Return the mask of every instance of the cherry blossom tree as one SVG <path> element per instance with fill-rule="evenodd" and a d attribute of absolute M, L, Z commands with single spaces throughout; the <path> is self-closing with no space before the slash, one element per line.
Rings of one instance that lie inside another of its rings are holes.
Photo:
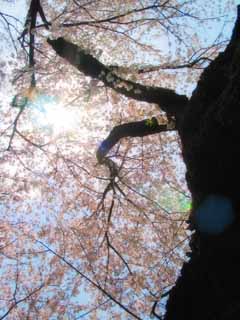
<path fill-rule="evenodd" d="M 235 8 L 229 0 L 218 7 L 217 2 L 151 1 L 66 1 L 30 0 L 23 24 L 10 14 L 0 11 L 0 17 L 14 52 L 2 64 L 3 70 L 0 74 L 4 81 L 1 111 L 3 120 L 1 126 L 1 234 L 0 253 L 1 273 L 0 318 L 19 319 L 136 319 L 161 318 L 164 313 L 166 319 L 236 319 L 238 314 L 237 286 L 238 282 L 237 246 L 238 232 L 238 172 L 237 129 L 239 97 L 239 13 L 230 42 L 224 27 L 229 28 L 227 22 Z M 217 30 L 205 37 L 205 31 L 212 27 Z M 190 92 L 202 72 L 200 79 L 194 92 Z M 219 301 L 227 307 L 219 309 Z M 12 83 L 7 85 L 9 72 Z M 164 307 L 168 296 L 167 313 Z M 228 10 L 229 16 L 223 15 Z"/>

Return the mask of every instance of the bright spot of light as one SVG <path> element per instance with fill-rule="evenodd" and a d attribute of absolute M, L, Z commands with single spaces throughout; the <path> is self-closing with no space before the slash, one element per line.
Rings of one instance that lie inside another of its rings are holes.
<path fill-rule="evenodd" d="M 31 186 L 33 187 L 29 188 L 28 193 L 28 199 L 40 199 L 41 197 L 41 191 L 39 187 L 35 187 Z"/>
<path fill-rule="evenodd" d="M 39 123 L 52 129 L 52 130 L 55 134 L 68 132 L 69 131 L 75 127 L 76 121 L 73 114 L 68 110 L 62 106 L 58 104 L 47 104 L 46 103 L 44 112 L 40 113 L 37 120 Z"/>
<path fill-rule="evenodd" d="M 67 133 L 76 129 L 79 125 L 79 112 L 72 110 L 70 106 L 66 107 L 60 100 L 54 97 L 40 94 L 33 100 L 32 100 L 29 106 L 32 112 L 32 117 L 34 125 L 50 132 L 51 134 L 56 135 L 63 133 Z"/>

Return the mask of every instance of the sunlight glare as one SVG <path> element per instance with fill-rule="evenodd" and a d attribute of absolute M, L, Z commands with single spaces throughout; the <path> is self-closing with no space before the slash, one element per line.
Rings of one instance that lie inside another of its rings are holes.
<path fill-rule="evenodd" d="M 73 131 L 79 127 L 79 112 L 76 112 L 76 110 L 71 110 L 68 106 L 68 108 L 62 103 L 57 99 L 53 97 L 45 95 L 39 95 L 31 104 L 31 108 L 33 112 L 33 118 L 34 124 L 49 131 L 53 135 L 57 135 L 63 133 L 67 133 Z"/>

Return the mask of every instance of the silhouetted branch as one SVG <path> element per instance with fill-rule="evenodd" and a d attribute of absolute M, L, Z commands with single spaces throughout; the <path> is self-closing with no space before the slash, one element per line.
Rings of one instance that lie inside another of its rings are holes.
<path fill-rule="evenodd" d="M 28 143 L 35 147 L 39 148 L 40 150 L 44 151 L 43 148 L 45 146 L 49 144 L 50 143 L 38 144 L 34 142 L 29 139 L 24 135 L 17 129 L 14 131 L 24 140 Z"/>
<path fill-rule="evenodd" d="M 12 133 L 10 137 L 9 143 L 7 149 L 8 152 L 11 148 L 12 142 L 15 135 L 17 131 L 17 124 L 20 117 L 24 110 L 25 105 L 24 107 L 23 105 L 23 107 L 21 107 L 13 123 L 13 128 Z"/>
<path fill-rule="evenodd" d="M 121 260 L 128 270 L 129 274 L 132 274 L 132 272 L 127 262 L 117 249 L 113 246 L 109 238 L 108 233 L 107 231 L 105 234 L 106 242 L 107 240 L 107 245 Z"/>
<path fill-rule="evenodd" d="M 111 300 L 109 297 L 108 299 L 101 303 L 100 303 L 86 312 L 76 318 L 75 320 L 77 320 L 85 317 L 91 313 L 97 310 L 97 309 L 111 301 Z"/>
<path fill-rule="evenodd" d="M 14 308 L 18 306 L 17 305 L 25 301 L 31 297 L 33 295 L 39 291 L 44 287 L 44 284 L 42 284 L 42 285 L 28 294 L 28 295 L 21 299 L 15 301 L 10 307 L 3 315 L 3 316 L 0 317 L 0 320 L 1 320 L 7 317 Z"/>
<path fill-rule="evenodd" d="M 171 290 L 172 289 L 168 290 L 164 293 L 161 295 L 160 299 L 156 300 L 153 305 L 151 312 L 151 316 L 152 315 L 158 319 L 162 320 L 162 317 L 156 313 L 156 310 L 157 306 L 161 299 L 162 299 L 169 295 L 169 294 Z"/>
<path fill-rule="evenodd" d="M 141 101 L 158 104 L 161 108 L 163 110 L 169 114 L 175 116 L 183 113 L 184 108 L 188 102 L 188 98 L 184 95 L 177 94 L 174 90 L 158 87 L 145 86 L 122 78 L 117 75 L 109 68 L 78 46 L 68 41 L 61 37 L 54 40 L 48 39 L 48 42 L 56 52 L 60 56 L 65 59 L 71 64 L 86 75 L 102 81 L 107 86 L 113 89 L 117 92 L 131 98 Z"/>
<path fill-rule="evenodd" d="M 158 302 L 159 301 L 155 301 L 152 308 L 151 312 L 151 316 L 152 315 L 158 319 L 162 320 L 162 317 L 160 316 L 156 313 L 156 309 Z"/>
<path fill-rule="evenodd" d="M 140 121 L 125 123 L 117 126 L 113 128 L 108 137 L 102 142 L 97 151 L 97 158 L 99 163 L 102 163 L 103 159 L 113 146 L 121 139 L 127 137 L 141 137 L 162 132 L 174 130 L 174 128 L 169 128 L 169 124 L 159 125 L 157 120 L 154 116 L 151 119 L 147 119 Z"/>
<path fill-rule="evenodd" d="M 155 9 L 159 9 L 160 7 L 164 7 L 164 5 L 160 4 L 153 4 L 155 5 L 150 5 L 145 7 L 135 8 L 132 10 L 127 11 L 121 14 L 116 15 L 103 19 L 99 19 L 92 17 L 92 20 L 81 21 L 70 23 L 63 23 L 62 26 L 65 27 L 72 27 L 86 25 L 92 24 L 107 23 L 119 23 L 118 19 L 138 13 L 146 11 L 154 10 Z M 136 21 L 130 21 L 130 23 L 134 23 Z"/>
<path fill-rule="evenodd" d="M 57 257 L 69 267 L 73 270 L 89 283 L 94 287 L 101 291 L 101 292 L 109 298 L 114 302 L 121 308 L 135 319 L 142 320 L 142 319 L 125 306 L 119 301 L 115 298 L 108 292 L 98 284 L 91 279 L 86 275 L 83 273 L 78 269 L 70 262 L 62 256 L 46 245 L 46 244 L 39 240 L 36 240 L 36 242 L 50 251 L 53 255 Z"/>

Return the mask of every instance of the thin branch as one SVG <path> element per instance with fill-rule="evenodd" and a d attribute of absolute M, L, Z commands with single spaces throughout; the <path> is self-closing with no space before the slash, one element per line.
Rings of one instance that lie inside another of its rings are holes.
<path fill-rule="evenodd" d="M 14 48 L 17 53 L 17 48 L 15 43 L 13 34 L 12 33 L 11 28 L 13 28 L 18 34 L 19 32 L 15 26 L 13 24 L 8 21 L 7 17 L 10 18 L 14 19 L 14 17 L 4 14 L 1 12 L 0 11 L 0 15 L 4 21 L 6 25 L 7 30 L 9 35 Z"/>
<path fill-rule="evenodd" d="M 7 317 L 14 308 L 17 307 L 18 304 L 27 300 L 33 295 L 37 292 L 41 290 L 44 286 L 44 284 L 41 285 L 41 286 L 33 291 L 23 298 L 15 301 L 15 303 L 11 305 L 9 309 L 4 314 L 4 315 L 0 317 L 0 320 L 1 320 Z"/>
<path fill-rule="evenodd" d="M 45 152 L 45 150 L 43 150 L 43 147 L 49 145 L 50 143 L 50 142 L 43 144 L 38 144 L 32 141 L 26 137 L 17 129 L 15 130 L 18 135 L 24 140 L 28 143 L 35 147 L 39 148 L 41 151 Z"/>
<path fill-rule="evenodd" d="M 161 318 L 156 312 L 156 308 L 158 303 L 158 301 L 155 301 L 152 308 L 151 312 L 151 316 L 152 315 L 158 319 L 162 320 L 162 316 Z"/>
<path fill-rule="evenodd" d="M 135 314 L 129 309 L 125 306 L 119 301 L 115 298 L 108 292 L 103 288 L 78 269 L 70 262 L 67 260 L 62 256 L 46 245 L 46 244 L 39 240 L 34 240 L 42 246 L 49 250 L 49 251 L 72 269 L 84 279 L 94 287 L 100 291 L 110 299 L 114 302 L 121 308 L 126 312 L 132 316 L 134 318 L 140 320 L 142 320 L 142 318 L 141 318 Z"/>
<path fill-rule="evenodd" d="M 157 306 L 161 299 L 162 299 L 169 295 L 170 291 L 173 289 L 171 288 L 161 295 L 160 299 L 156 300 L 153 305 L 151 312 L 151 315 L 155 316 L 158 319 L 162 320 L 162 317 L 156 313 L 156 310 Z"/>
<path fill-rule="evenodd" d="M 121 14 L 116 15 L 106 18 L 102 19 L 98 19 L 94 17 L 91 14 L 92 20 L 79 21 L 73 22 L 63 23 L 59 25 L 62 27 L 69 28 L 74 27 L 87 25 L 91 24 L 112 23 L 119 23 L 117 20 L 134 14 L 150 10 L 153 10 L 159 8 L 164 7 L 164 5 L 152 5 L 148 6 L 140 8 L 136 8 L 128 11 Z M 50 26 L 52 22 L 48 22 L 49 27 Z M 43 26 L 41 25 L 37 26 L 39 27 Z M 82 5 L 81 7 L 83 9 L 84 9 Z"/>
<path fill-rule="evenodd" d="M 106 304 L 110 301 L 112 300 L 110 298 L 101 303 L 97 305 L 88 311 L 74 319 L 76 320 L 81 319 L 88 315 L 96 310 L 100 307 Z"/>
<path fill-rule="evenodd" d="M 132 272 L 127 262 L 124 258 L 115 247 L 114 247 L 109 239 L 108 232 L 107 233 L 106 231 L 105 236 L 107 243 L 108 247 L 113 250 L 115 254 L 119 257 L 128 270 L 129 274 L 132 274 Z"/>
<path fill-rule="evenodd" d="M 15 135 L 17 131 L 17 124 L 20 117 L 24 110 L 25 105 L 22 107 L 21 107 L 13 123 L 13 128 L 12 133 L 10 137 L 9 143 L 7 149 L 8 152 L 11 148 L 12 142 Z"/>

